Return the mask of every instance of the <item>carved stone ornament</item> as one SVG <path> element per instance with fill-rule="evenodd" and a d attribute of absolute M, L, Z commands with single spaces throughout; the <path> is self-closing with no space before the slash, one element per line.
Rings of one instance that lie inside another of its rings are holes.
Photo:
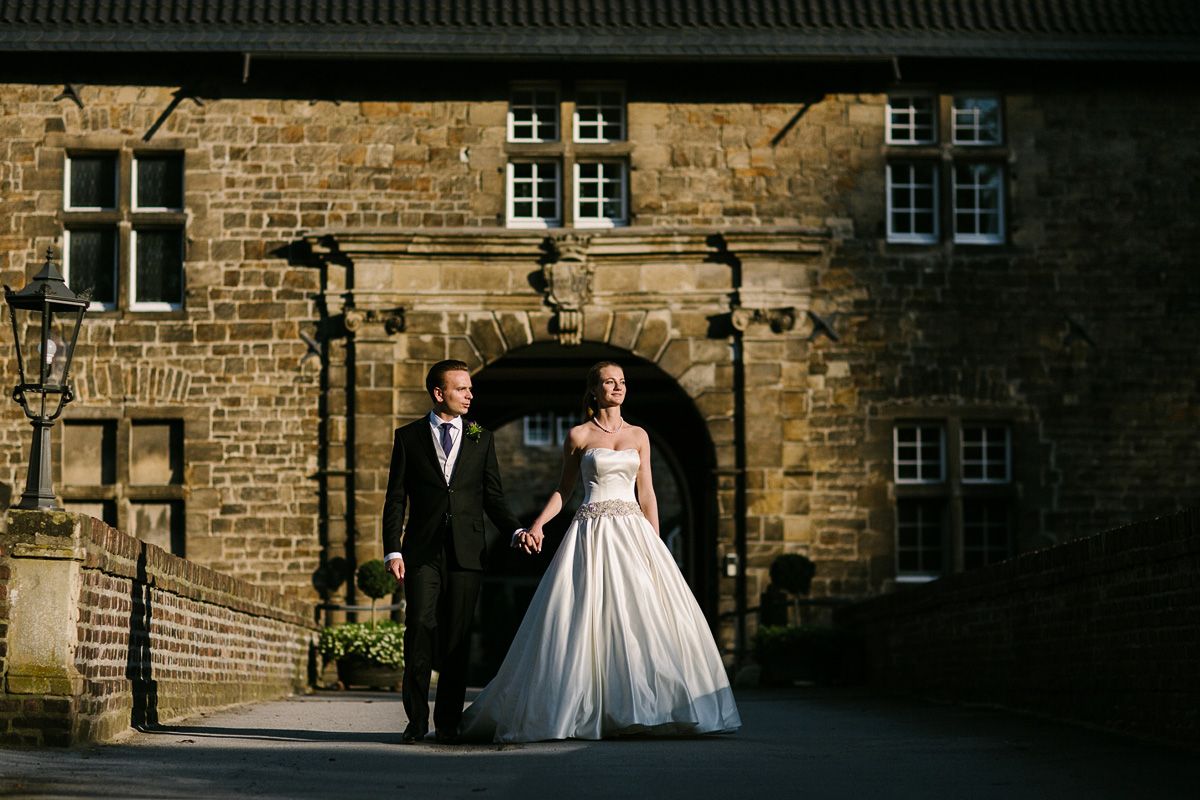
<path fill-rule="evenodd" d="M 745 331 L 753 324 L 767 324 L 774 333 L 782 333 L 793 329 L 796 321 L 796 313 L 793 307 L 771 309 L 738 307 L 731 313 L 731 321 L 734 328 L 739 331 Z"/>
<path fill-rule="evenodd" d="M 593 266 L 587 261 L 587 248 L 591 237 L 569 234 L 549 240 L 550 260 L 543 264 L 546 300 L 556 312 L 557 333 L 560 344 L 571 346 L 580 344 L 582 340 L 582 308 L 591 299 Z"/>
<path fill-rule="evenodd" d="M 382 323 L 387 334 L 392 335 L 405 331 L 406 327 L 405 310 L 402 306 L 394 309 L 348 309 L 344 316 L 344 328 L 350 333 L 357 333 L 362 327 L 364 322 L 373 323 Z"/>

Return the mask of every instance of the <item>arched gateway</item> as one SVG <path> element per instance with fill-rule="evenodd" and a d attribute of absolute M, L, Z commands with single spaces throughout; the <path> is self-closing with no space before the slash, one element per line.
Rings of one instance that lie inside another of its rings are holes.
<path fill-rule="evenodd" d="M 393 427 L 428 411 L 423 376 L 434 361 L 456 357 L 471 365 L 480 394 L 475 409 L 482 423 L 494 428 L 533 410 L 577 407 L 586 365 L 605 357 L 623 363 L 632 385 L 630 413 L 651 430 L 656 446 L 677 477 L 688 526 L 682 568 L 727 650 L 744 645 L 744 629 L 737 623 L 761 572 L 783 547 L 781 509 L 753 502 L 746 480 L 748 466 L 784 474 L 785 447 L 780 435 L 786 414 L 779 364 L 795 318 L 808 309 L 809 285 L 825 255 L 825 239 L 810 233 L 761 229 L 738 233 L 622 229 L 597 233 L 458 230 L 435 233 L 324 233 L 307 238 L 322 272 L 323 298 L 322 342 L 326 365 L 321 456 L 323 534 L 327 553 L 358 561 L 379 555 L 378 533 Z M 747 569 L 755 574 L 755 584 L 748 587 Z M 754 418 L 746 419 L 748 397 Z"/>

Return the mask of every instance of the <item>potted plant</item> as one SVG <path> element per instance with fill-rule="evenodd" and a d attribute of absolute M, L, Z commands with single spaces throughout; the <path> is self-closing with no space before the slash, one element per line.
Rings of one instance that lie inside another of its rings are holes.
<path fill-rule="evenodd" d="M 401 684 L 403 672 L 403 640 L 404 626 L 390 620 L 375 621 L 376 602 L 394 591 L 395 581 L 381 560 L 377 559 L 362 564 L 356 572 L 356 586 L 373 601 L 370 622 L 349 623 L 323 628 L 318 643 L 318 650 L 326 660 L 336 660 L 339 683 L 344 686 L 360 685 L 381 688 L 396 688 Z"/>

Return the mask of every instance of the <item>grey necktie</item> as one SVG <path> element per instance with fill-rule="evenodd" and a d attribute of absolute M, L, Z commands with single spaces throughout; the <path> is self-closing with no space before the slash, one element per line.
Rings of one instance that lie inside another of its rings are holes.
<path fill-rule="evenodd" d="M 453 424 L 444 422 L 440 424 L 441 430 L 441 446 L 445 455 L 449 457 L 453 444 L 450 432 L 452 425 Z"/>

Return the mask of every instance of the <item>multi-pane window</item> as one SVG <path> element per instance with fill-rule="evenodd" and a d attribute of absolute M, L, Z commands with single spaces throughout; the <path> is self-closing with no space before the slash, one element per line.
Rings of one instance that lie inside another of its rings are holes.
<path fill-rule="evenodd" d="M 1004 237 L 1003 198 L 1003 167 L 993 163 L 957 163 L 953 170 L 953 191 L 954 241 L 965 243 L 1001 243 Z"/>
<path fill-rule="evenodd" d="M 556 443 L 561 446 L 568 438 L 571 428 L 580 423 L 578 417 L 563 416 L 561 415 L 556 417 Z"/>
<path fill-rule="evenodd" d="M 104 310 L 116 308 L 119 270 L 118 253 L 118 231 L 116 226 L 88 227 L 81 226 L 66 228 L 64 232 L 64 276 L 69 286 L 79 293 L 90 290 L 92 310 Z"/>
<path fill-rule="evenodd" d="M 145 228 L 134 230 L 131 235 L 131 247 L 134 263 L 131 272 L 131 308 L 138 310 L 169 310 L 181 307 L 182 293 L 183 237 L 179 228 Z"/>
<path fill-rule="evenodd" d="M 93 516 L 177 555 L 185 556 L 184 481 L 184 441 L 183 421 L 176 419 L 131 419 L 68 420 L 61 428 L 61 485 L 64 507 L 68 510 Z"/>
<path fill-rule="evenodd" d="M 512 227 L 551 227 L 561 224 L 560 164 L 556 161 L 530 161 L 526 162 L 509 162 L 508 167 L 508 224 Z"/>
<path fill-rule="evenodd" d="M 93 309 L 108 310 L 123 308 L 138 311 L 168 311 L 183 307 L 184 221 L 183 158 L 178 152 L 120 152 L 67 154 L 64 170 L 64 266 L 67 282 L 75 292 L 91 291 Z"/>
<path fill-rule="evenodd" d="M 508 115 L 508 140 L 512 142 L 545 142 L 559 140 L 559 99 L 557 89 L 549 86 L 525 85 L 513 86 L 511 94 Z"/>
<path fill-rule="evenodd" d="M 1006 174 L 1001 100 L 993 95 L 960 94 L 942 99 L 934 95 L 906 94 L 890 96 L 886 107 L 887 181 L 887 241 L 896 243 L 929 244 L 940 242 L 946 229 L 956 244 L 1002 245 L 1006 239 Z M 949 144 L 940 144 L 939 116 L 951 131 Z M 947 169 L 939 170 L 939 163 L 948 160 Z"/>
<path fill-rule="evenodd" d="M 991 96 L 960 95 L 953 98 L 952 113 L 952 140 L 954 144 L 971 145 L 999 145 L 1003 141 L 1001 108 L 999 98 Z"/>
<path fill-rule="evenodd" d="M 945 430 L 940 424 L 914 424 L 895 427 L 893 445 L 894 453 L 895 479 L 897 483 L 937 483 L 943 480 L 943 463 L 945 459 Z"/>
<path fill-rule="evenodd" d="M 548 412 L 541 412 L 524 416 L 523 421 L 523 442 L 526 446 L 537 447 L 560 447 L 566 439 L 571 428 L 578 423 L 578 418 L 567 414 L 559 414 Z"/>
<path fill-rule="evenodd" d="M 895 95 L 888 98 L 886 125 L 886 140 L 888 144 L 930 144 L 936 141 L 937 121 L 935 98 L 931 95 Z"/>
<path fill-rule="evenodd" d="M 963 423 L 961 441 L 962 449 L 961 457 L 962 477 L 963 483 L 1008 483 L 1012 478 L 1011 451 L 1011 430 L 1008 426 L 982 423 Z"/>
<path fill-rule="evenodd" d="M 935 500 L 905 499 L 897 503 L 897 572 L 906 576 L 921 578 L 934 578 L 942 574 L 945 554 L 944 532 L 946 527 L 944 518 L 946 511 L 943 503 Z"/>
<path fill-rule="evenodd" d="M 613 227 L 625 224 L 627 219 L 626 202 L 626 179 L 627 167 L 624 162 L 575 163 L 575 220 L 577 225 L 583 227 Z"/>
<path fill-rule="evenodd" d="M 117 209 L 118 184 L 117 157 L 115 153 L 81 154 L 69 156 L 66 161 L 64 171 L 65 209 L 71 211 L 113 211 Z"/>
<path fill-rule="evenodd" d="M 625 139 L 625 105 L 623 91 L 619 88 L 612 88 L 584 86 L 577 90 L 574 119 L 574 138 L 576 142 L 611 142 Z"/>
<path fill-rule="evenodd" d="M 581 83 L 562 94 L 557 84 L 516 84 L 511 90 L 508 117 L 506 184 L 506 225 L 517 228 L 542 228 L 569 225 L 592 228 L 621 226 L 629 223 L 628 177 L 629 173 L 625 92 L 622 86 L 609 83 Z M 564 139 L 560 134 L 562 122 L 570 116 L 570 135 Z"/>
<path fill-rule="evenodd" d="M 526 446 L 544 447 L 553 444 L 554 420 L 554 415 L 550 413 L 536 413 L 527 415 L 523 419 L 523 441 Z"/>
<path fill-rule="evenodd" d="M 963 502 L 963 565 L 965 569 L 977 568 L 1007 559 L 1011 554 L 1009 515 L 1009 503 L 1003 500 L 976 498 L 965 498 Z"/>
<path fill-rule="evenodd" d="M 939 420 L 898 421 L 893 428 L 892 476 L 895 496 L 895 543 L 897 580 L 904 581 L 928 580 L 953 570 L 979 567 L 1009 558 L 1013 552 L 1011 522 L 1013 500 L 1011 427 L 1005 422 L 965 420 L 955 417 Z"/>
<path fill-rule="evenodd" d="M 938 241 L 938 168 L 936 162 L 898 162 L 887 164 L 888 217 L 888 241 L 922 243 Z"/>

